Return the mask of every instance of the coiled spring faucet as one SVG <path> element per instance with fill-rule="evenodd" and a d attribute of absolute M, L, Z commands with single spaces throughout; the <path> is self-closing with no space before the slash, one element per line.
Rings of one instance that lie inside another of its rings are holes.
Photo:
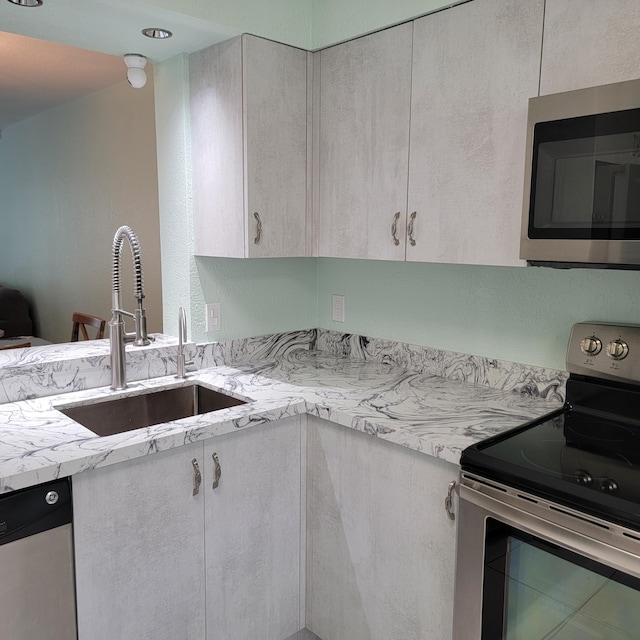
<path fill-rule="evenodd" d="M 146 314 L 143 306 L 144 292 L 140 244 L 133 230 L 127 226 L 122 226 L 116 231 L 113 242 L 113 259 L 112 316 L 109 322 L 110 332 L 111 377 L 112 377 L 111 390 L 126 389 L 125 354 L 125 342 L 131 341 L 137 346 L 149 345 L 150 341 L 148 337 L 146 323 Z M 137 308 L 133 314 L 122 309 L 120 289 L 120 259 L 123 242 L 126 237 L 129 243 L 134 264 L 135 280 L 135 291 L 134 296 L 137 301 Z M 124 316 L 133 318 L 135 325 L 135 334 L 129 334 L 125 332 Z"/>

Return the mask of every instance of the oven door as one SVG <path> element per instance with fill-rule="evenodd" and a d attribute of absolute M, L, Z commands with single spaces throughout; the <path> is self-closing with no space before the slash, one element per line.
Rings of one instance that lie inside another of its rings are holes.
<path fill-rule="evenodd" d="M 580 513 L 468 473 L 463 472 L 460 487 L 457 559 L 453 640 L 627 640 L 638 637 L 640 626 L 640 533 Z"/>

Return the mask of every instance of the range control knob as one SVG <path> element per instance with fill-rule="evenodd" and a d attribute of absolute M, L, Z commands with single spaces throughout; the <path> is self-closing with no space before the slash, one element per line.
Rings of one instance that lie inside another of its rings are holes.
<path fill-rule="evenodd" d="M 606 350 L 608 356 L 615 360 L 622 360 L 627 356 L 629 352 L 629 348 L 626 342 L 621 339 L 617 339 L 608 343 Z"/>
<path fill-rule="evenodd" d="M 618 486 L 616 482 L 610 478 L 606 478 L 601 481 L 600 487 L 602 492 L 609 493 L 614 493 L 618 491 Z"/>
<path fill-rule="evenodd" d="M 590 356 L 594 356 L 598 354 L 602 349 L 602 342 L 595 335 L 591 335 L 593 336 L 583 338 L 581 341 L 580 346 L 583 353 Z"/>
<path fill-rule="evenodd" d="M 580 485 L 589 486 L 592 484 L 593 480 L 592 476 L 585 470 L 579 469 L 575 471 L 574 476 L 575 481 Z"/>

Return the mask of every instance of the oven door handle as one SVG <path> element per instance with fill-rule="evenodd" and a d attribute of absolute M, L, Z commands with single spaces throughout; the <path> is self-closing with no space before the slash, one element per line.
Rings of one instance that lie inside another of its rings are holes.
<path fill-rule="evenodd" d="M 450 520 L 455 520 L 455 513 L 453 510 L 453 493 L 458 483 L 454 480 L 449 483 L 447 495 L 445 499 L 445 510 Z"/>

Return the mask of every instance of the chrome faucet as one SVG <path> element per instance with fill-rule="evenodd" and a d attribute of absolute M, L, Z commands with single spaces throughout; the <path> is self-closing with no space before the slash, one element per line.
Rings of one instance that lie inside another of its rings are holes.
<path fill-rule="evenodd" d="M 113 242 L 113 260 L 112 317 L 108 324 L 110 328 L 111 384 L 111 390 L 126 389 L 125 352 L 125 342 L 132 342 L 137 346 L 149 345 L 150 341 L 147 334 L 146 319 L 146 314 L 142 304 L 144 298 L 141 256 L 140 244 L 133 230 L 127 226 L 122 226 L 116 231 Z M 128 239 L 134 264 L 135 280 L 135 291 L 134 296 L 137 301 L 137 308 L 133 314 L 122 309 L 120 290 L 120 257 L 124 238 Z M 135 334 L 126 334 L 124 316 L 134 318 L 135 328 Z"/>
<path fill-rule="evenodd" d="M 178 314 L 178 341 L 177 370 L 176 377 L 183 379 L 187 377 L 186 370 L 187 365 L 194 364 L 191 362 L 187 362 L 184 352 L 184 344 L 187 340 L 187 331 L 186 316 L 184 308 L 180 306 Z"/>

